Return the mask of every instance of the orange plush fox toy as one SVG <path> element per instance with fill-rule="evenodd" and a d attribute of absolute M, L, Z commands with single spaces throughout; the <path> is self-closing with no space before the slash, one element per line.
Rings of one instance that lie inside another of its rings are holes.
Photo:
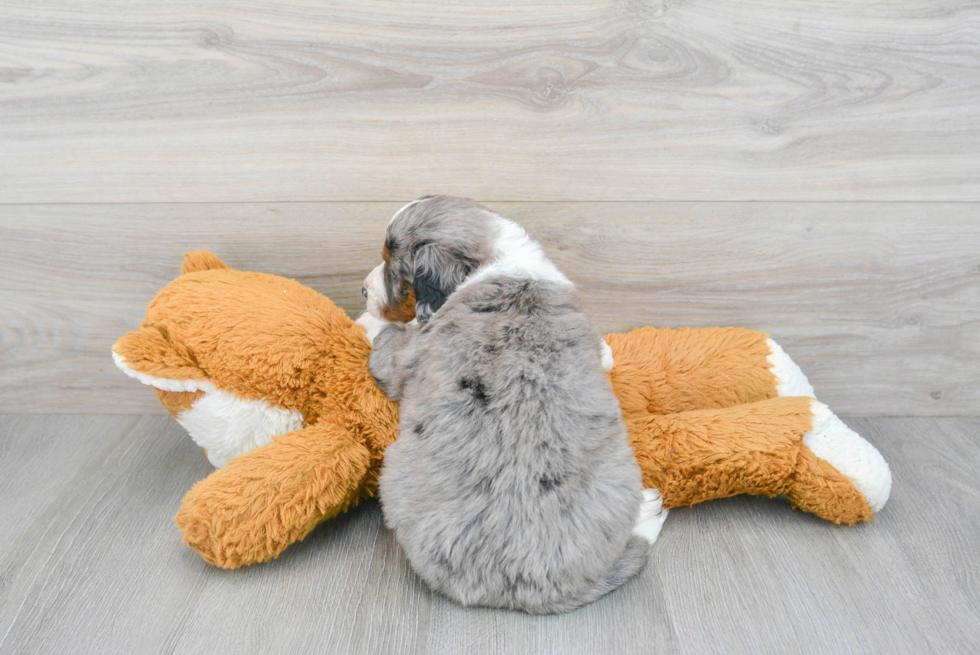
<path fill-rule="evenodd" d="M 265 274 L 233 271 L 208 251 L 187 254 L 181 276 L 165 287 L 149 305 L 143 325 L 113 346 L 114 361 L 125 373 L 155 388 L 162 403 L 203 449 L 218 470 L 189 490 L 175 519 L 187 543 L 211 564 L 229 569 L 270 560 L 319 524 L 375 493 L 385 448 L 397 437 L 398 409 L 375 385 L 366 367 L 370 348 L 363 329 L 324 296 L 292 280 Z M 794 362 L 766 334 L 738 328 L 674 329 L 641 328 L 628 333 L 607 335 L 615 361 L 610 376 L 647 487 L 659 490 L 665 509 L 738 494 L 785 495 L 794 506 L 833 522 L 851 524 L 869 519 L 886 504 L 891 485 L 890 470 L 878 451 L 814 398 L 812 389 Z"/>

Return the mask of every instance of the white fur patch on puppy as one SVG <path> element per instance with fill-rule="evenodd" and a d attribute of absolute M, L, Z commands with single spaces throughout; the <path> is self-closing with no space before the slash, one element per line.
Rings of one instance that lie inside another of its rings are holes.
<path fill-rule="evenodd" d="M 839 472 L 852 481 L 859 492 L 863 495 L 874 512 L 880 511 L 886 503 L 890 494 L 892 479 L 888 464 L 876 448 L 869 442 L 852 430 L 824 404 L 814 400 L 810 402 L 813 416 L 813 429 L 804 436 L 804 444 L 818 457 L 828 462 Z"/>
<path fill-rule="evenodd" d="M 800 368 L 773 339 L 769 338 L 765 341 L 770 349 L 770 353 L 767 357 L 770 369 L 776 378 L 777 392 L 779 396 L 802 396 L 815 397 L 815 392 Z"/>
<path fill-rule="evenodd" d="M 377 317 L 368 311 L 361 314 L 354 323 L 361 326 L 365 329 L 367 338 L 372 345 L 377 337 L 391 322 Z"/>
<path fill-rule="evenodd" d="M 526 278 L 551 282 L 561 285 L 568 285 L 572 284 L 545 255 L 540 245 L 531 239 L 522 226 L 512 221 L 491 212 L 487 212 L 493 219 L 498 230 L 498 234 L 493 246 L 494 250 L 493 261 L 481 267 L 456 288 L 458 290 L 491 277 Z"/>
<path fill-rule="evenodd" d="M 365 279 L 363 288 L 366 292 L 367 306 L 367 311 L 379 319 L 382 315 L 382 306 L 388 301 L 385 287 L 383 283 L 383 272 L 384 262 L 375 267 L 368 275 Z"/>
<path fill-rule="evenodd" d="M 661 493 L 656 489 L 644 489 L 643 494 L 643 499 L 640 506 L 638 517 L 633 529 L 633 533 L 644 538 L 652 545 L 658 538 L 669 511 L 663 507 L 663 501 Z"/>
<path fill-rule="evenodd" d="M 613 353 L 611 348 L 603 337 L 600 339 L 601 361 L 601 365 L 604 372 L 608 372 L 612 370 L 614 363 Z"/>
<path fill-rule="evenodd" d="M 209 461 L 217 468 L 225 467 L 230 459 L 270 442 L 275 437 L 302 428 L 304 419 L 301 412 L 274 407 L 264 400 L 246 400 L 226 391 L 218 390 L 208 393 L 194 402 L 191 408 L 181 413 L 177 419 L 197 444 L 206 450 Z"/>
<path fill-rule="evenodd" d="M 408 203 L 403 206 L 391 217 L 389 221 L 389 225 L 401 214 L 408 209 L 413 206 L 429 198 L 419 198 Z"/>

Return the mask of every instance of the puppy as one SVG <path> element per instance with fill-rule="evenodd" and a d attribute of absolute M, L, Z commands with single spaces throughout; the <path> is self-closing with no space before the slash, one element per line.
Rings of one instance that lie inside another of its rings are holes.
<path fill-rule="evenodd" d="M 619 587 L 641 570 L 664 517 L 658 492 L 642 490 L 641 475 L 629 445 L 618 402 L 604 376 L 602 360 L 611 365 L 611 354 L 580 307 L 576 289 L 519 226 L 466 199 L 429 195 L 403 207 L 387 227 L 382 264 L 372 271 L 363 284 L 369 313 L 360 319 L 373 342 L 369 371 L 390 398 L 401 403 L 400 438 L 387 449 L 379 489 L 384 515 L 415 570 L 430 586 L 463 604 L 515 609 L 537 614 L 568 612 Z"/>

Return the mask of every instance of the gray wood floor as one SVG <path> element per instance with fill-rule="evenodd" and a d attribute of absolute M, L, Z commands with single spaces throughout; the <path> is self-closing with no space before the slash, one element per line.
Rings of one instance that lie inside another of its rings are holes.
<path fill-rule="evenodd" d="M 183 545 L 172 519 L 184 492 L 211 468 L 176 422 L 162 416 L 0 416 L 0 613 L 0 653 L 431 653 L 435 655 L 495 653 L 838 653 L 971 653 L 980 648 L 980 463 L 979 418 L 852 419 L 848 422 L 878 445 L 893 467 L 895 491 L 876 522 L 852 528 L 834 526 L 793 510 L 781 499 L 741 497 L 672 512 L 642 577 L 604 599 L 568 616 L 546 617 L 458 607 L 427 590 L 411 572 L 373 502 L 323 526 L 271 564 L 230 572 L 210 567 Z"/>

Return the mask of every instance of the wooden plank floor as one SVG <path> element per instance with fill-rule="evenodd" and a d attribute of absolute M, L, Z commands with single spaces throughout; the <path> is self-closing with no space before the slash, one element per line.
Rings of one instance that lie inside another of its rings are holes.
<path fill-rule="evenodd" d="M 183 545 L 172 519 L 184 492 L 211 468 L 177 423 L 164 416 L 0 416 L 0 615 L 0 653 L 412 653 L 433 655 L 499 653 L 838 653 L 974 653 L 980 646 L 980 486 L 976 473 L 980 463 L 979 418 L 852 419 L 848 422 L 876 444 L 893 467 L 894 488 L 890 503 L 875 522 L 852 528 L 834 526 L 793 510 L 782 500 L 741 497 L 672 512 L 643 575 L 622 589 L 575 613 L 557 617 L 533 617 L 511 612 L 461 608 L 427 590 L 411 572 L 373 502 L 324 525 L 273 563 L 231 572 L 210 567 Z"/>

